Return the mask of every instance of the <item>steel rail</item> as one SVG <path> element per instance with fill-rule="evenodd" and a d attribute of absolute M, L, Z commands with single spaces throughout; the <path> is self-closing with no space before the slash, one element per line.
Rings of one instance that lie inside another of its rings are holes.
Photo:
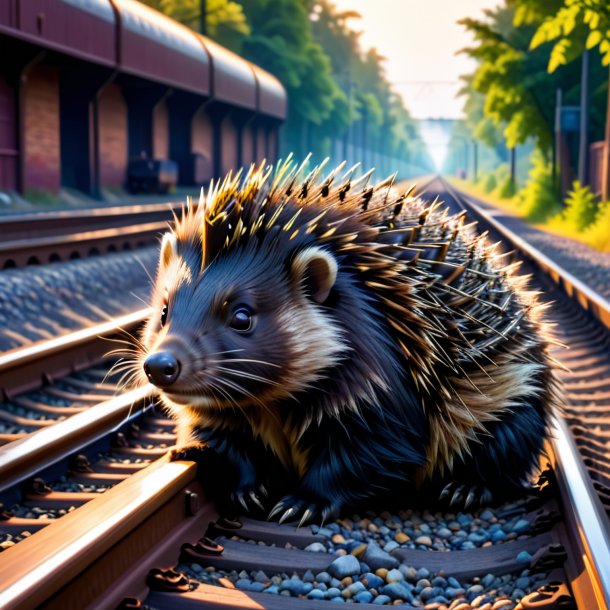
<path fill-rule="evenodd" d="M 32 234 L 66 233 L 74 227 L 78 228 L 83 226 L 103 228 L 133 224 L 133 221 L 146 217 L 149 222 L 167 217 L 171 219 L 171 212 L 181 210 L 182 202 L 163 203 L 126 205 L 119 205 L 110 207 L 53 211 L 49 212 L 38 212 L 0 216 L 0 227 L 5 240 L 13 240 L 25 236 L 32 236 Z"/>
<path fill-rule="evenodd" d="M 574 593 L 581 606 L 589 610 L 595 602 L 600 610 L 610 609 L 610 522 L 590 479 L 567 424 L 562 420 L 556 419 L 553 424 L 553 435 L 550 442 L 552 447 L 551 457 L 559 485 L 567 520 L 571 526 L 568 531 L 573 547 L 571 557 L 582 558 L 582 565 L 570 565 L 572 582 L 577 584 Z M 441 182 L 455 200 L 462 203 L 476 220 L 481 219 L 512 246 L 546 274 L 570 297 L 575 298 L 582 308 L 592 313 L 606 327 L 610 328 L 610 303 L 558 265 L 466 198 L 444 179 L 440 178 Z M 585 569 L 590 578 L 590 587 L 582 578 L 581 569 Z"/>
<path fill-rule="evenodd" d="M 0 493 L 33 476 L 65 458 L 108 434 L 123 424 L 139 415 L 143 408 L 143 403 L 152 396 L 151 386 L 145 386 L 101 402 L 63 420 L 35 431 L 20 439 L 0 447 Z"/>
<path fill-rule="evenodd" d="M 99 360 L 109 349 L 109 337 L 131 332 L 140 325 L 150 314 L 150 308 L 144 308 L 111 320 L 48 340 L 39 342 L 0 354 L 0 390 L 10 397 L 37 387 L 45 380 L 53 379 Z"/>
<path fill-rule="evenodd" d="M 182 207 L 182 203 L 174 202 L 170 204 L 151 204 L 82 210 L 27 214 L 5 217 L 0 216 L 0 230 L 4 238 L 0 244 L 0 267 L 21 266 L 35 262 L 44 263 L 63 258 L 73 258 L 75 254 L 86 256 L 93 250 L 112 249 L 122 249 L 128 246 L 137 247 L 150 242 L 159 234 L 165 231 L 174 216 Z"/>
<path fill-rule="evenodd" d="M 188 528 L 203 526 L 204 517 L 210 518 L 211 507 L 201 504 L 201 492 L 196 481 L 196 465 L 192 462 L 168 462 L 167 458 L 161 458 L 148 467 L 130 477 L 98 497 L 54 522 L 9 550 L 0 554 L 0 572 L 3 576 L 0 594 L 0 609 L 26 609 L 44 607 L 45 602 L 56 608 L 83 608 L 96 601 L 99 594 L 113 582 L 125 576 L 125 569 L 131 568 L 134 556 L 154 551 L 161 538 L 172 533 L 177 540 L 183 539 Z M 78 595 L 70 587 L 71 580 L 101 558 L 104 563 L 104 570 L 96 566 L 96 586 L 76 584 Z M 114 607 L 107 599 L 103 599 L 103 607 Z M 112 553 L 112 559 L 103 556 Z M 74 605 L 77 598 L 79 606 Z"/>
<path fill-rule="evenodd" d="M 167 221 L 149 223 L 84 231 L 66 234 L 64 233 L 56 235 L 6 241 L 0 245 L 0 253 L 13 253 L 26 250 L 31 257 L 39 250 L 56 246 L 69 246 L 75 244 L 103 242 L 109 240 L 121 240 L 136 235 L 143 237 L 147 235 L 160 233 L 167 228 Z"/>
<path fill-rule="evenodd" d="M 466 194 L 459 192 L 448 182 L 442 178 L 439 179 L 456 200 L 462 201 L 471 212 L 483 220 L 485 224 L 496 232 L 529 260 L 546 273 L 569 296 L 576 299 L 582 308 L 592 313 L 606 328 L 610 328 L 610 302 L 537 249 L 494 218 L 478 205 Z"/>

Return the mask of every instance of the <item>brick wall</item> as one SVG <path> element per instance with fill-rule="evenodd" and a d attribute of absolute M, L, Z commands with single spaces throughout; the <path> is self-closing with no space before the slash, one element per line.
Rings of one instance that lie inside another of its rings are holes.
<path fill-rule="evenodd" d="M 259 162 L 263 161 L 265 158 L 267 161 L 271 160 L 267 157 L 266 144 L 266 131 L 264 126 L 260 125 L 257 129 L 256 134 L 256 161 Z"/>
<path fill-rule="evenodd" d="M 192 138 L 191 149 L 193 153 L 198 153 L 210 159 L 213 157 L 213 126 L 210 118 L 203 110 L 199 110 L 194 116 L 192 120 Z"/>
<path fill-rule="evenodd" d="M 0 191 L 9 189 L 13 190 L 17 188 L 17 167 L 18 159 L 17 138 L 16 105 L 15 89 L 12 84 L 0 73 Z"/>
<path fill-rule="evenodd" d="M 169 132 L 168 109 L 165 100 L 156 105 L 153 111 L 153 158 L 160 159 L 169 159 Z"/>
<path fill-rule="evenodd" d="M 223 175 L 229 171 L 237 169 L 238 159 L 238 131 L 230 117 L 226 117 L 221 124 L 221 164 L 220 168 Z"/>
<path fill-rule="evenodd" d="M 57 193 L 60 187 L 61 174 L 60 167 L 59 84 L 59 77 L 56 69 L 49 66 L 36 66 L 30 73 L 23 87 L 23 109 L 24 141 L 23 145 L 24 157 L 24 192 L 34 189 Z"/>
<path fill-rule="evenodd" d="M 253 150 L 254 144 L 254 136 L 253 131 L 251 126 L 248 125 L 243 128 L 242 133 L 242 153 L 241 164 L 247 169 L 254 160 Z"/>
<path fill-rule="evenodd" d="M 99 115 L 99 129 L 100 183 L 101 187 L 120 187 L 124 185 L 126 178 L 128 155 L 128 137 L 127 106 L 120 88 L 117 84 L 110 84 L 103 92 L 100 98 L 98 111 Z"/>

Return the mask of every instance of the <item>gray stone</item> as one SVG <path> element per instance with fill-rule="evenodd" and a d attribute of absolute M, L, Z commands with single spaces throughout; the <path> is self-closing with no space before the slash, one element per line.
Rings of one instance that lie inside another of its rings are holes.
<path fill-rule="evenodd" d="M 322 591 L 316 588 L 313 588 L 307 595 L 308 598 L 313 599 L 320 600 L 325 599 L 326 595 L 325 592 Z"/>
<path fill-rule="evenodd" d="M 401 599 L 410 602 L 414 600 L 413 596 L 407 587 L 400 583 L 392 583 L 383 587 L 382 592 L 385 595 L 389 596 L 392 600 Z"/>
<path fill-rule="evenodd" d="M 373 604 L 376 605 L 386 605 L 390 603 L 391 602 L 391 598 L 389 596 L 385 595 L 379 595 L 374 599 Z"/>
<path fill-rule="evenodd" d="M 303 581 L 306 582 L 313 582 L 314 580 L 314 575 L 311 570 L 307 570 L 304 574 L 303 577 Z"/>
<path fill-rule="evenodd" d="M 528 564 L 531 562 L 532 558 L 531 554 L 526 551 L 522 551 L 516 556 L 516 560 L 521 563 Z"/>
<path fill-rule="evenodd" d="M 312 552 L 327 552 L 326 548 L 322 543 L 318 542 L 314 542 L 306 546 L 304 550 Z"/>
<path fill-rule="evenodd" d="M 399 561 L 380 548 L 375 542 L 370 542 L 362 558 L 362 560 L 368 564 L 373 571 L 375 571 L 381 568 L 391 569 L 399 566 Z"/>
<path fill-rule="evenodd" d="M 260 570 L 254 573 L 253 578 L 255 581 L 260 582 L 265 582 L 269 580 L 269 578 L 264 571 Z"/>
<path fill-rule="evenodd" d="M 327 590 L 325 595 L 327 599 L 331 599 L 337 597 L 341 595 L 341 592 L 339 588 L 335 587 L 332 587 Z"/>
<path fill-rule="evenodd" d="M 387 573 L 386 578 L 386 582 L 389 583 L 396 582 L 400 582 L 404 580 L 404 576 L 400 570 L 396 569 L 392 569 Z"/>
<path fill-rule="evenodd" d="M 354 601 L 355 601 L 359 603 L 370 603 L 373 599 L 373 594 L 368 591 L 362 591 L 357 594 L 353 597 Z"/>
<path fill-rule="evenodd" d="M 332 562 L 328 569 L 330 574 L 338 579 L 342 579 L 348 576 L 353 576 L 359 573 L 360 569 L 360 565 L 358 559 L 352 555 L 346 555 L 339 557 Z"/>
<path fill-rule="evenodd" d="M 512 529 L 515 532 L 519 534 L 525 533 L 529 531 L 530 527 L 530 522 L 524 519 L 519 519 L 514 525 Z"/>

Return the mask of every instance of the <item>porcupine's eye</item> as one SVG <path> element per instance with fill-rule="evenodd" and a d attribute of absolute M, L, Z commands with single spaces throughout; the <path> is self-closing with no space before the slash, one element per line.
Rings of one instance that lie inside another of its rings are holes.
<path fill-rule="evenodd" d="M 244 333 L 250 331 L 252 327 L 252 312 L 250 308 L 241 304 L 233 312 L 230 322 L 230 327 L 237 331 Z"/>
<path fill-rule="evenodd" d="M 168 306 L 167 303 L 164 303 L 161 313 L 161 320 L 160 318 L 161 323 L 161 327 L 165 326 L 167 319 L 168 310 Z"/>

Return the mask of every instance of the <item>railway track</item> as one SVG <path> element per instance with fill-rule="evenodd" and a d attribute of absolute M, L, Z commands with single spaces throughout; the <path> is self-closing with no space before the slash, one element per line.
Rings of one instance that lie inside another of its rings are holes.
<path fill-rule="evenodd" d="M 552 301 L 560 337 L 572 349 L 556 354 L 572 371 L 566 374 L 566 419 L 555 423 L 554 437 L 548 448 L 551 469 L 540 493 L 506 504 L 463 513 L 431 512 L 419 506 L 404 511 L 350 515 L 321 527 L 296 528 L 233 515 L 218 515 L 206 500 L 192 462 L 171 462 L 161 456 L 172 442 L 171 424 L 149 408 L 147 388 L 84 408 L 79 413 L 0 447 L 0 497 L 28 510 L 57 510 L 45 525 L 5 512 L 0 531 L 14 524 L 15 542 L 0 554 L 0 608 L 220 608 L 319 609 L 332 607 L 329 600 L 360 603 L 363 608 L 400 603 L 402 607 L 453 610 L 519 608 L 605 609 L 610 602 L 607 450 L 603 414 L 608 412 L 608 333 L 604 324 L 610 308 L 594 294 L 583 290 L 559 269 L 546 270 L 532 250 L 525 254 L 540 286 Z M 441 193 L 452 206 L 465 207 L 486 228 L 501 231 L 444 181 L 433 181 L 424 188 L 426 194 Z M 101 392 L 111 390 L 102 381 L 103 370 L 97 364 L 88 372 L 51 375 L 68 389 L 92 383 Z M 9 394 L 17 396 L 37 389 L 26 381 Z M 76 438 L 88 426 L 96 432 L 65 445 L 65 438 Z M 84 494 L 65 498 L 60 508 L 58 494 Z M 41 447 L 38 456 L 28 457 L 32 448 Z M 69 491 L 80 484 L 90 491 Z M 135 400 L 139 407 L 134 410 L 126 405 Z M 104 413 L 112 420 L 100 425 Z M 55 452 L 45 449 L 45 438 Z"/>
<path fill-rule="evenodd" d="M 172 212 L 179 212 L 182 202 L 169 203 L 125 205 L 102 208 L 8 215 L 0 217 L 0 233 L 3 237 L 0 247 L 0 270 L 34 264 L 40 264 L 71 260 L 104 253 L 139 248 L 152 244 L 172 218 Z"/>

